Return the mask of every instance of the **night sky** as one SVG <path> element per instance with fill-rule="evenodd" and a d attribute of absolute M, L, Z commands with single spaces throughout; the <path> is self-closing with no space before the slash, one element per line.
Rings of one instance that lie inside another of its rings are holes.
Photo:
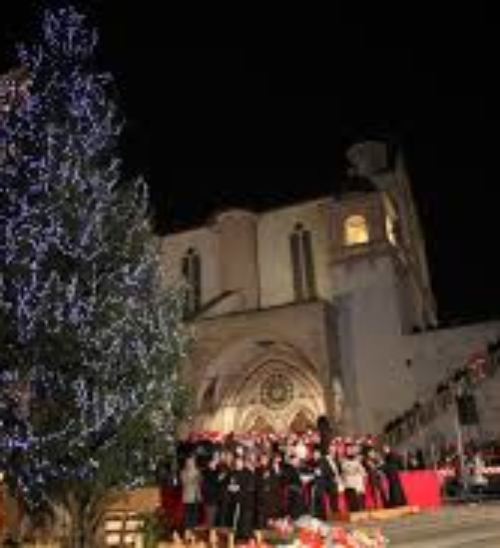
<path fill-rule="evenodd" d="M 306 35 L 289 47 L 285 40 L 280 48 L 172 48 L 168 38 L 170 30 L 158 8 L 137 10 L 140 3 L 107 2 L 85 2 L 101 33 L 100 63 L 114 73 L 128 124 L 122 149 L 127 173 L 143 172 L 151 185 L 158 232 L 201 224 L 214 210 L 233 205 L 259 210 L 339 191 L 345 170 L 344 151 L 348 145 L 363 138 L 388 136 L 403 144 L 427 241 L 434 288 L 442 320 L 476 320 L 500 316 L 500 267 L 495 266 L 500 208 L 500 182 L 493 164 L 498 153 L 493 104 L 493 80 L 499 70 L 490 27 L 472 12 L 443 21 L 405 14 L 378 27 L 366 17 L 366 24 L 334 23 L 328 47 L 302 47 Z M 29 7 L 40 2 L 4 0 L 0 22 L 0 71 L 7 70 L 13 63 L 12 46 L 16 40 L 30 35 L 29 21 L 38 13 Z"/>

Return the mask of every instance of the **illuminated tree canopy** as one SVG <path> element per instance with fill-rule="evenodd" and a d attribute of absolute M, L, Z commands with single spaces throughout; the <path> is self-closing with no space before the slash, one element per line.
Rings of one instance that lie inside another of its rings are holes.
<path fill-rule="evenodd" d="M 111 76 L 95 71 L 94 54 L 98 36 L 74 8 L 45 12 L 39 44 L 19 48 L 19 61 L 31 78 L 26 99 L 8 114 L 0 128 L 0 148 L 3 152 L 0 176 L 0 465 L 12 489 L 19 493 L 29 509 L 63 507 L 71 518 L 70 545 L 89 547 L 103 496 L 116 489 L 148 482 L 171 443 L 180 400 L 178 368 L 188 338 L 181 322 L 182 303 L 177 294 L 164 289 L 155 240 L 148 227 L 146 186 L 142 180 L 122 181 L 117 151 L 122 125 L 110 94 Z"/>

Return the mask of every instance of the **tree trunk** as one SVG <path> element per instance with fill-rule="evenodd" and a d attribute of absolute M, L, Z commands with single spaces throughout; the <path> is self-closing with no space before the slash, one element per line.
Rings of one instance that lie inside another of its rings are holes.
<path fill-rule="evenodd" d="M 83 504 L 72 496 L 72 501 L 69 508 L 70 525 L 67 546 L 67 548 L 94 548 L 96 545 L 96 541 L 94 533 L 94 528 L 87 518 L 89 508 L 88 505 Z"/>
<path fill-rule="evenodd" d="M 102 543 L 102 539 L 98 533 L 100 527 L 107 508 L 119 495 L 120 491 L 115 492 L 110 489 L 103 493 L 95 489 L 94 495 L 88 498 L 84 497 L 83 499 L 72 493 L 66 496 L 63 503 L 67 524 L 65 535 L 64 548 L 98 548 Z"/>

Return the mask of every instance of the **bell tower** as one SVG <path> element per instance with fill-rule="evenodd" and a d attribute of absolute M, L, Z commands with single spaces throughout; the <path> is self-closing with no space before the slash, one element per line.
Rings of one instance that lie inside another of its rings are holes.
<path fill-rule="evenodd" d="M 422 330 L 437 325 L 437 313 L 435 301 L 432 291 L 424 238 L 411 188 L 410 180 L 401 149 L 397 145 L 376 141 L 366 141 L 352 146 L 347 152 L 347 157 L 351 165 L 350 172 L 351 176 L 362 177 L 370 181 L 375 189 L 381 194 L 384 212 L 384 227 L 387 237 L 397 250 L 399 265 L 400 290 L 405 319 L 404 331 L 416 328 Z"/>
<path fill-rule="evenodd" d="M 346 153 L 351 166 L 344 187 L 348 190 L 334 206 L 334 217 L 332 233 L 332 273 L 334 296 L 338 317 L 341 364 L 352 429 L 361 433 L 380 431 L 386 421 L 411 405 L 415 400 L 416 389 L 412 371 L 406 366 L 406 336 L 435 324 L 436 314 L 429 278 L 424 242 L 403 158 L 399 150 L 383 142 L 368 141 L 353 145 Z"/>

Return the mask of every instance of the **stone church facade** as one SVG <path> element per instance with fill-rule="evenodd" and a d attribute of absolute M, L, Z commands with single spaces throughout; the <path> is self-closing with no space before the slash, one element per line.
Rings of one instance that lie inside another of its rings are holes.
<path fill-rule="evenodd" d="M 340 198 L 326 197 L 259 213 L 234 208 L 216 215 L 206 225 L 165 237 L 162 241 L 163 260 L 169 283 L 188 282 L 187 312 L 192 314 L 195 336 L 194 346 L 184 370 L 185 380 L 192 390 L 192 407 L 188 429 L 230 432 L 299 430 L 314 424 L 318 416 L 325 414 L 343 431 L 377 432 L 393 416 L 413 403 L 417 393 L 414 375 L 405 364 L 408 358 L 404 338 L 416 328 L 423 330 L 436 324 L 436 313 L 429 280 L 424 243 L 403 158 L 384 143 L 370 142 L 353 146 L 347 153 L 352 166 L 347 186 L 352 189 Z"/>

